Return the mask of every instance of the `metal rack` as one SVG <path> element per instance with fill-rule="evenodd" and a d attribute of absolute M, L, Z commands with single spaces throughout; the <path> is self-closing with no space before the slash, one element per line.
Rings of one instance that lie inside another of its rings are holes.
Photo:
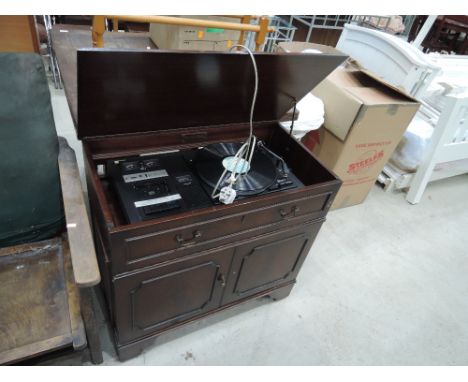
<path fill-rule="evenodd" d="M 58 88 L 63 89 L 63 85 L 60 71 L 54 49 L 53 50 L 52 37 L 51 33 L 53 22 L 51 15 L 43 15 L 44 25 L 46 30 L 47 38 L 47 55 L 49 59 L 49 69 L 52 73 L 55 87 L 57 90 Z"/>
<path fill-rule="evenodd" d="M 391 16 L 371 15 L 357 15 L 353 17 L 353 21 L 360 26 L 370 27 L 373 29 L 377 29 L 385 31 L 389 26 L 391 20 Z M 374 26 L 376 25 L 380 26 L 378 27 Z"/>
<path fill-rule="evenodd" d="M 307 34 L 305 42 L 310 42 L 311 33 L 314 28 L 339 30 L 343 29 L 344 24 L 351 22 L 354 16 L 350 15 L 299 15 L 295 16 L 290 16 L 289 20 L 289 24 L 292 25 L 295 20 L 305 25 L 309 28 Z"/>
<path fill-rule="evenodd" d="M 291 15 L 288 22 L 285 21 L 286 27 L 293 27 L 294 20 L 295 21 L 299 22 L 308 27 L 308 30 L 305 41 L 309 43 L 313 29 L 342 30 L 345 24 L 352 23 L 362 26 L 370 27 L 370 22 L 371 18 L 377 18 L 377 26 L 383 21 L 383 27 L 377 28 L 385 31 L 388 27 L 392 16 L 384 15 L 386 16 L 362 15 Z M 399 36 L 407 36 L 409 33 L 416 16 L 412 15 L 406 15 L 402 16 L 405 29 Z"/>
<path fill-rule="evenodd" d="M 293 40 L 295 32 L 298 29 L 292 25 L 291 20 L 289 22 L 285 19 L 278 16 L 270 16 L 270 26 L 274 27 L 274 32 L 269 34 L 266 38 L 266 42 L 264 47 L 264 51 L 269 52 L 273 50 L 274 46 L 280 42 L 289 42 Z"/>
<path fill-rule="evenodd" d="M 382 30 L 383 32 L 387 31 L 392 17 L 388 15 L 384 16 L 368 15 L 366 16 L 358 15 L 353 17 L 353 22 L 361 26 L 370 27 L 374 29 Z M 414 21 L 416 17 L 415 15 L 403 15 L 402 17 L 405 28 L 403 32 L 398 34 L 400 36 L 408 36 Z M 373 24 L 380 25 L 383 25 L 379 27 L 376 27 L 370 23 L 372 17 L 374 19 Z M 381 24 L 381 20 L 383 23 Z"/>

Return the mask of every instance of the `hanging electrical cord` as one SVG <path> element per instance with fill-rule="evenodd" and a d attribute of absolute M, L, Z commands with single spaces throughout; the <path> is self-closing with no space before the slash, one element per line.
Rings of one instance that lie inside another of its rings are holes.
<path fill-rule="evenodd" d="M 231 51 L 236 48 L 244 49 L 249 55 L 251 59 L 254 71 L 255 78 L 254 89 L 250 111 L 249 126 L 249 136 L 247 140 L 240 148 L 237 152 L 231 159 L 231 167 L 226 166 L 211 194 L 212 198 L 220 198 L 220 201 L 226 204 L 232 203 L 236 196 L 236 192 L 233 188 L 238 178 L 249 171 L 251 164 L 257 140 L 253 133 L 253 118 L 258 90 L 258 71 L 255 58 L 252 52 L 248 47 L 239 44 L 234 46 L 229 50 Z M 232 172 L 227 181 L 228 185 L 222 188 L 220 193 L 216 194 L 220 186 L 228 171 Z"/>
<path fill-rule="evenodd" d="M 295 99 L 293 99 L 293 110 L 291 122 L 290 131 L 290 136 L 291 138 L 293 134 L 294 122 L 295 122 L 296 110 L 297 103 Z"/>

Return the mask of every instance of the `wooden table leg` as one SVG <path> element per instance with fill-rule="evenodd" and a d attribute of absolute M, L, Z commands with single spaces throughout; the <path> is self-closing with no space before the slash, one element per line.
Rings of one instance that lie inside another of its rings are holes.
<path fill-rule="evenodd" d="M 99 330 L 95 314 L 95 310 L 93 308 L 92 292 L 92 288 L 81 288 L 80 291 L 80 302 L 84 325 L 85 327 L 87 340 L 91 358 L 91 362 L 94 364 L 100 364 L 103 362 L 102 349 L 99 334 Z"/>

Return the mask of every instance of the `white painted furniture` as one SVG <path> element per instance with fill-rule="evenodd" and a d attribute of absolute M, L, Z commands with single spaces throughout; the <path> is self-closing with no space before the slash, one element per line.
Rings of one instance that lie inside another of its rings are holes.
<path fill-rule="evenodd" d="M 444 108 L 440 114 L 430 142 L 427 148 L 423 159 L 417 170 L 414 174 L 411 180 L 406 198 L 406 200 L 412 204 L 418 203 L 421 199 L 423 193 L 429 181 L 459 175 L 468 172 L 468 94 L 461 95 L 447 95 Z"/>
<path fill-rule="evenodd" d="M 351 24 L 346 24 L 338 42 L 336 48 L 356 60 L 366 69 L 381 77 L 387 82 L 405 91 L 415 98 L 424 93 L 428 86 L 439 72 L 440 68 L 436 65 L 423 53 L 414 46 L 396 36 L 383 32 Z"/>
<path fill-rule="evenodd" d="M 467 123 L 468 113 L 468 56 L 430 54 L 426 56 L 435 64 L 441 68 L 431 87 L 419 98 L 422 104 L 419 114 L 433 121 L 434 131 L 423 158 L 415 173 L 402 170 L 390 163 L 386 164 L 379 180 L 387 190 L 398 189 L 408 189 L 406 200 L 414 205 L 420 201 L 428 182 L 468 173 L 468 127 Z M 435 97 L 433 91 L 438 85 L 442 85 L 448 89 L 447 93 Z"/>

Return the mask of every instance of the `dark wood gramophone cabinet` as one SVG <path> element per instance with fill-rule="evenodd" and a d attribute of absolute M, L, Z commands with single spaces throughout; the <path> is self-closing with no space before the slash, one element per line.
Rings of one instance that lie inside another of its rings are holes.
<path fill-rule="evenodd" d="M 300 269 L 318 233 L 341 182 L 316 159 L 314 155 L 282 129 L 278 122 L 281 116 L 346 58 L 340 55 L 256 54 L 260 81 L 254 128 L 255 135 L 285 159 L 294 174 L 304 183 L 305 187 L 237 200 L 232 205 L 220 205 L 133 224 L 127 224 L 108 180 L 96 170 L 109 159 L 172 149 L 186 149 L 216 142 L 243 141 L 249 135 L 248 119 L 254 80 L 250 57 L 245 54 L 141 51 L 84 50 L 78 52 L 78 136 L 83 142 L 87 181 L 96 245 L 105 294 L 113 326 L 117 351 L 121 361 L 136 356 L 161 333 L 251 299 L 269 295 L 274 300 L 288 296 Z"/>

